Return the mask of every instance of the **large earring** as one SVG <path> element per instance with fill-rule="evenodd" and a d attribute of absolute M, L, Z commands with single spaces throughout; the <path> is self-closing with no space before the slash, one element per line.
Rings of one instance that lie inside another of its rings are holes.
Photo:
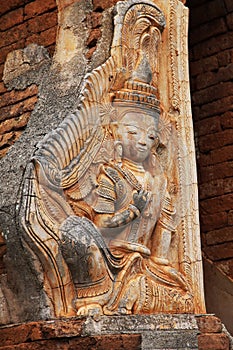
<path fill-rule="evenodd" d="M 115 161 L 120 164 L 122 163 L 123 150 L 122 145 L 120 141 L 116 141 L 114 146 L 116 147 L 114 147 L 115 151 Z"/>
<path fill-rule="evenodd" d="M 157 147 L 158 148 L 160 142 L 159 137 L 156 137 L 155 142 L 152 148 L 151 149 L 150 161 L 150 165 L 154 170 L 158 163 Z"/>
<path fill-rule="evenodd" d="M 151 152 L 150 163 L 152 164 L 150 164 L 152 167 L 153 169 L 156 165 L 157 161 L 156 151 L 156 147 L 152 149 Z"/>

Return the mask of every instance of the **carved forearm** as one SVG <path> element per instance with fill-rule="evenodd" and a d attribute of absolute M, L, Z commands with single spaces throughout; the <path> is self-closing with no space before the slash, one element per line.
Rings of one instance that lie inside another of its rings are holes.
<path fill-rule="evenodd" d="M 120 211 L 117 212 L 113 215 L 105 222 L 105 226 L 103 227 L 111 227 L 113 228 L 123 226 L 127 224 L 136 218 L 139 217 L 141 213 L 144 209 L 147 203 L 148 199 L 148 193 L 145 191 L 140 190 L 142 191 L 138 192 L 134 192 L 133 197 L 133 202 L 129 205 L 127 209 Z"/>
<path fill-rule="evenodd" d="M 140 211 L 133 205 L 129 205 L 129 208 L 121 212 L 116 213 L 109 221 L 108 223 L 108 227 L 116 227 L 123 226 L 127 224 L 133 220 L 140 215 Z"/>
<path fill-rule="evenodd" d="M 140 215 L 140 213 L 139 209 L 135 206 L 131 204 L 130 204 L 128 208 L 129 209 L 122 210 L 124 211 L 117 212 L 113 215 L 106 215 L 108 214 L 103 215 L 99 215 L 96 219 L 96 224 L 101 227 L 115 228 L 118 227 L 123 226 L 127 224 L 136 218 Z"/>

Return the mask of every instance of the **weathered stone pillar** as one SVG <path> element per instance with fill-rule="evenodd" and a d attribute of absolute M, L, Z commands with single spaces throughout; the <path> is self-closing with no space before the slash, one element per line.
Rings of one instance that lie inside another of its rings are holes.
<path fill-rule="evenodd" d="M 97 314 L 109 316 L 126 314 L 183 313 L 205 313 L 202 279 L 202 270 L 198 212 L 196 171 L 189 87 L 187 43 L 188 13 L 183 1 L 173 0 L 141 1 L 130 0 L 121 2 L 75 1 L 58 1 L 58 21 L 57 42 L 54 56 L 51 60 L 41 47 L 33 46 L 21 50 L 8 57 L 3 75 L 9 87 L 24 88 L 33 84 L 39 85 L 39 98 L 26 130 L 2 163 L 11 173 L 3 176 L 3 209 L 12 213 L 12 221 L 2 215 L 2 230 L 8 244 L 7 267 L 8 284 L 4 284 L 4 294 L 12 293 L 18 309 L 9 316 L 10 322 Z M 25 69 L 17 70 L 17 65 L 24 65 L 26 57 L 29 62 Z M 40 53 L 41 61 L 33 60 Z M 10 62 L 14 62 L 14 73 Z"/>

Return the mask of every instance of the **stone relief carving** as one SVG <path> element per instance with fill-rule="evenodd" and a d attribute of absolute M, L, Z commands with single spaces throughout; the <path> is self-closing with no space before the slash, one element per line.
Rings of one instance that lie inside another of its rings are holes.
<path fill-rule="evenodd" d="M 193 313 L 202 310 L 199 286 L 195 289 L 193 277 L 196 273 L 201 280 L 201 274 L 191 256 L 185 215 L 180 200 L 186 198 L 182 166 L 183 146 L 178 136 L 184 131 L 177 117 L 179 95 L 173 82 L 171 109 L 161 103 L 161 78 L 160 71 L 166 23 L 165 11 L 153 2 L 145 0 L 141 2 L 130 0 L 116 4 L 115 27 L 111 56 L 107 61 L 85 77 L 79 109 L 68 115 L 57 129 L 50 133 L 40 142 L 28 167 L 29 175 L 25 181 L 23 192 L 22 222 L 25 233 L 23 238 L 26 246 L 35 253 L 42 267 L 45 291 L 52 302 L 56 316 L 90 315 L 95 313 L 109 315 L 151 313 Z M 171 65 L 175 64 L 173 48 L 170 52 Z M 195 249 L 199 250 L 198 241 L 194 241 Z M 172 68 L 172 77 L 177 72 Z M 170 17 L 175 10 L 171 7 Z M 170 41 L 172 28 L 170 24 Z"/>

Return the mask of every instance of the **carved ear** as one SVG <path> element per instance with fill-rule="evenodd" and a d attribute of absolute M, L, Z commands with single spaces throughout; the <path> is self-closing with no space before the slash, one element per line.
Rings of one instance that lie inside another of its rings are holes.
<path fill-rule="evenodd" d="M 156 149 L 156 147 L 152 147 L 151 152 L 149 156 L 144 162 L 143 164 L 145 169 L 151 173 L 153 177 L 154 176 L 158 176 L 162 174 L 162 169 L 158 155 Z"/>

